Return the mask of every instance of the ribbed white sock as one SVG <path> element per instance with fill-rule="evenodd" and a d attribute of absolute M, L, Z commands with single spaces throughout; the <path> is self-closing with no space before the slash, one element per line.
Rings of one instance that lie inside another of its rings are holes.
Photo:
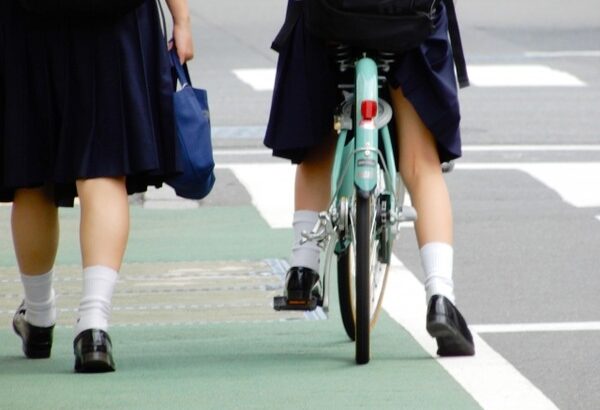
<path fill-rule="evenodd" d="M 53 271 L 40 275 L 28 275 L 21 273 L 21 280 L 24 288 L 26 313 L 25 314 L 25 320 L 32 325 L 40 327 L 48 327 L 54 325 L 56 320 L 55 293 L 53 287 Z"/>
<path fill-rule="evenodd" d="M 299 210 L 294 213 L 293 223 L 294 237 L 294 243 L 292 249 L 292 254 L 290 260 L 290 267 L 298 266 L 310 268 L 317 272 L 319 271 L 320 255 L 321 250 L 315 243 L 308 241 L 302 244 L 300 243 L 302 238 L 302 231 L 311 232 L 318 220 L 318 211 Z"/>
<path fill-rule="evenodd" d="M 454 287 L 452 276 L 453 274 L 453 249 L 451 245 L 439 242 L 432 242 L 423 246 L 420 251 L 421 261 L 425 274 L 425 279 L 426 301 L 428 303 L 431 297 L 436 294 L 445 296 L 453 303 L 455 302 Z"/>
<path fill-rule="evenodd" d="M 100 329 L 106 331 L 108 328 L 108 322 L 112 307 L 111 302 L 115 284 L 119 273 L 108 267 L 98 265 L 85 268 L 83 271 L 83 292 L 78 311 L 78 319 L 74 330 L 75 336 L 87 329 Z"/>

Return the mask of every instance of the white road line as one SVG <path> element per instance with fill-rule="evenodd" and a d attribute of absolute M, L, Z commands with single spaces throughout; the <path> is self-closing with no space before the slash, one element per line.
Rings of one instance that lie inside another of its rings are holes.
<path fill-rule="evenodd" d="M 535 386 L 507 361 L 475 333 L 476 356 L 461 358 L 437 358 L 439 363 L 485 410 L 524 409 L 556 409 L 557 407 Z M 437 346 L 425 329 L 426 306 L 423 286 L 416 278 L 398 259 L 394 258 L 388 280 L 383 306 L 390 316 L 406 329 L 412 336 L 431 356 L 436 357 Z"/>
<path fill-rule="evenodd" d="M 183 311 L 185 312 L 191 310 L 213 310 L 235 308 L 272 308 L 272 303 L 269 301 L 262 303 L 232 303 L 210 304 L 150 304 L 130 306 L 126 305 L 122 306 L 113 306 L 111 310 L 114 312 L 126 312 L 149 311 Z M 78 312 L 79 308 L 60 308 L 56 310 L 59 313 L 73 313 Z M 14 315 L 14 310 L 0 310 L 0 315 L 10 316 Z"/>
<path fill-rule="evenodd" d="M 555 323 L 533 323 L 511 324 L 490 324 L 472 325 L 471 329 L 479 334 L 486 333 L 517 333 L 540 332 L 556 332 L 593 331 L 600 331 L 600 322 L 559 322 Z"/>
<path fill-rule="evenodd" d="M 280 323 L 298 320 L 294 318 L 281 318 L 277 319 L 241 320 L 230 320 L 210 321 L 206 320 L 194 321 L 180 321 L 158 322 L 145 322 L 123 323 L 111 323 L 111 328 L 121 328 L 140 327 L 144 328 L 157 327 L 176 327 L 180 326 L 191 327 L 204 326 L 219 325 L 242 324 L 261 324 Z M 72 329 L 72 325 L 56 325 L 55 328 L 66 329 Z"/>
<path fill-rule="evenodd" d="M 276 70 L 273 68 L 255 68 L 251 69 L 234 69 L 233 72 L 236 77 L 243 82 L 251 86 L 256 91 L 272 91 L 274 87 L 275 75 Z"/>
<path fill-rule="evenodd" d="M 502 145 L 464 145 L 462 148 L 463 152 L 600 152 L 600 145 L 596 144 L 566 145 L 557 144 L 555 145 L 520 145 L 516 144 Z M 224 148 L 213 150 L 214 155 L 231 156 L 272 155 L 272 150 L 265 148 L 229 149 Z"/>
<path fill-rule="evenodd" d="M 469 75 L 472 85 L 478 87 L 581 87 L 586 85 L 583 81 L 570 73 L 539 64 L 497 64 L 492 65 L 468 65 Z M 240 80 L 251 87 L 256 91 L 272 91 L 274 86 L 276 72 L 275 68 L 247 68 L 232 70 L 233 74 Z"/>
<path fill-rule="evenodd" d="M 253 204 L 262 216 L 272 228 L 290 228 L 292 224 L 294 193 L 294 180 L 296 167 L 286 163 L 277 163 L 275 164 L 227 164 L 222 167 L 232 169 L 236 177 L 245 187 L 248 191 L 252 199 Z"/>
<path fill-rule="evenodd" d="M 481 87 L 580 87 L 585 86 L 585 83 L 570 73 L 558 70 L 542 65 L 510 64 L 512 65 L 470 65 L 468 68 L 470 81 L 474 86 Z"/>
<path fill-rule="evenodd" d="M 580 162 L 572 163 L 564 162 L 542 163 L 516 163 L 457 163 L 456 170 L 518 170 L 528 174 L 559 194 L 564 201 L 575 207 L 600 207 L 600 188 L 600 162 Z"/>
<path fill-rule="evenodd" d="M 217 156 L 219 155 L 236 156 L 240 156 L 263 155 L 272 155 L 272 151 L 270 149 L 254 148 L 249 148 L 247 149 L 217 149 L 213 150 L 213 154 Z"/>
<path fill-rule="evenodd" d="M 460 163 L 456 165 L 456 170 L 514 170 L 524 172 L 556 192 L 566 202 L 575 207 L 600 207 L 600 189 L 594 189 L 600 186 L 600 162 L 554 163 Z M 272 228 L 291 228 L 293 211 L 295 167 L 283 162 L 266 164 L 252 163 L 220 164 L 218 168 L 231 169 L 250 194 L 253 203 L 261 215 Z"/>
<path fill-rule="evenodd" d="M 532 51 L 526 52 L 523 54 L 527 57 L 536 58 L 553 58 L 576 57 L 600 57 L 600 50 L 565 50 L 561 51 Z"/>
<path fill-rule="evenodd" d="M 600 144 L 594 144 L 566 145 L 556 144 L 552 145 L 548 144 L 534 145 L 522 145 L 514 144 L 502 145 L 464 145 L 461 150 L 468 152 L 506 152 L 510 151 L 525 152 L 533 151 L 534 152 L 556 152 L 585 152 L 589 151 L 591 152 L 600 151 Z"/>
<path fill-rule="evenodd" d="M 253 125 L 239 126 L 214 126 L 214 124 L 211 128 L 211 132 L 213 139 L 248 139 L 265 136 L 266 126 Z"/>

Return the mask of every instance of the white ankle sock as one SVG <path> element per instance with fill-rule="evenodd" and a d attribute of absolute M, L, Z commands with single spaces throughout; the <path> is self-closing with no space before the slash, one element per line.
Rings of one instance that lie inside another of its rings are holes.
<path fill-rule="evenodd" d="M 428 303 L 431 297 L 436 294 L 445 296 L 453 303 L 455 303 L 454 287 L 452 278 L 453 272 L 453 249 L 451 245 L 439 242 L 432 242 L 423 246 L 420 251 L 421 261 L 425 274 L 425 279 L 426 301 Z"/>
<path fill-rule="evenodd" d="M 87 329 L 100 329 L 106 331 L 108 328 L 108 321 L 110 316 L 112 296 L 117 279 L 118 273 L 112 269 L 107 267 L 98 265 L 85 268 L 83 271 L 83 292 L 79 307 L 79 316 L 74 330 L 75 336 Z"/>
<path fill-rule="evenodd" d="M 312 269 L 317 272 L 319 271 L 320 255 L 321 250 L 315 243 L 308 241 L 302 244 L 300 243 L 302 238 L 301 233 L 304 231 L 311 232 L 318 220 L 318 212 L 305 210 L 299 210 L 294 213 L 293 223 L 294 235 L 294 240 L 290 262 L 290 266 L 300 266 Z"/>
<path fill-rule="evenodd" d="M 41 275 L 28 275 L 21 273 L 21 280 L 24 287 L 26 312 L 25 315 L 25 320 L 32 325 L 40 327 L 48 327 L 54 325 L 56 321 L 55 295 L 53 287 L 53 270 L 49 272 Z"/>

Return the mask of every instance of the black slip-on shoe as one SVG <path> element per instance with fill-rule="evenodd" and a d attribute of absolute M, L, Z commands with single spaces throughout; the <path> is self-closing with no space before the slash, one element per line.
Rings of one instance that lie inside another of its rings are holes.
<path fill-rule="evenodd" d="M 322 303 L 322 291 L 318 273 L 310 268 L 296 266 L 291 268 L 287 271 L 286 276 L 283 296 L 276 296 L 274 299 L 274 308 L 277 310 L 313 310 Z"/>
<path fill-rule="evenodd" d="M 286 276 L 284 296 L 289 300 L 307 300 L 314 297 L 321 298 L 320 291 L 319 273 L 309 268 L 303 267 L 293 267 L 288 270 Z"/>
<path fill-rule="evenodd" d="M 115 371 L 115 365 L 112 354 L 112 344 L 108 333 L 100 329 L 89 329 L 81 332 L 75 339 L 73 343 L 74 347 L 75 361 L 74 372 L 83 373 L 98 373 Z"/>
<path fill-rule="evenodd" d="M 474 344 L 472 335 L 464 318 L 455 306 L 445 297 L 441 295 L 434 295 L 429 302 L 427 314 L 427 331 L 431 336 L 436 338 L 438 349 L 437 354 L 440 356 L 471 356 L 475 354 Z"/>
<path fill-rule="evenodd" d="M 13 328 L 16 334 L 22 338 L 22 348 L 26 357 L 33 359 L 50 358 L 53 339 L 53 333 L 54 325 L 47 327 L 41 327 L 35 326 L 26 321 L 25 316 L 26 310 L 24 300 L 17 310 L 13 318 Z"/>

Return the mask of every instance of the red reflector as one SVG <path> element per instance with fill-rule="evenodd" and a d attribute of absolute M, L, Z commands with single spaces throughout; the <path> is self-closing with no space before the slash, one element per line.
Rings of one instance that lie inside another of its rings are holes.
<path fill-rule="evenodd" d="M 378 106 L 377 101 L 371 100 L 364 100 L 361 105 L 361 113 L 364 120 L 369 121 L 375 118 L 377 115 Z"/>

